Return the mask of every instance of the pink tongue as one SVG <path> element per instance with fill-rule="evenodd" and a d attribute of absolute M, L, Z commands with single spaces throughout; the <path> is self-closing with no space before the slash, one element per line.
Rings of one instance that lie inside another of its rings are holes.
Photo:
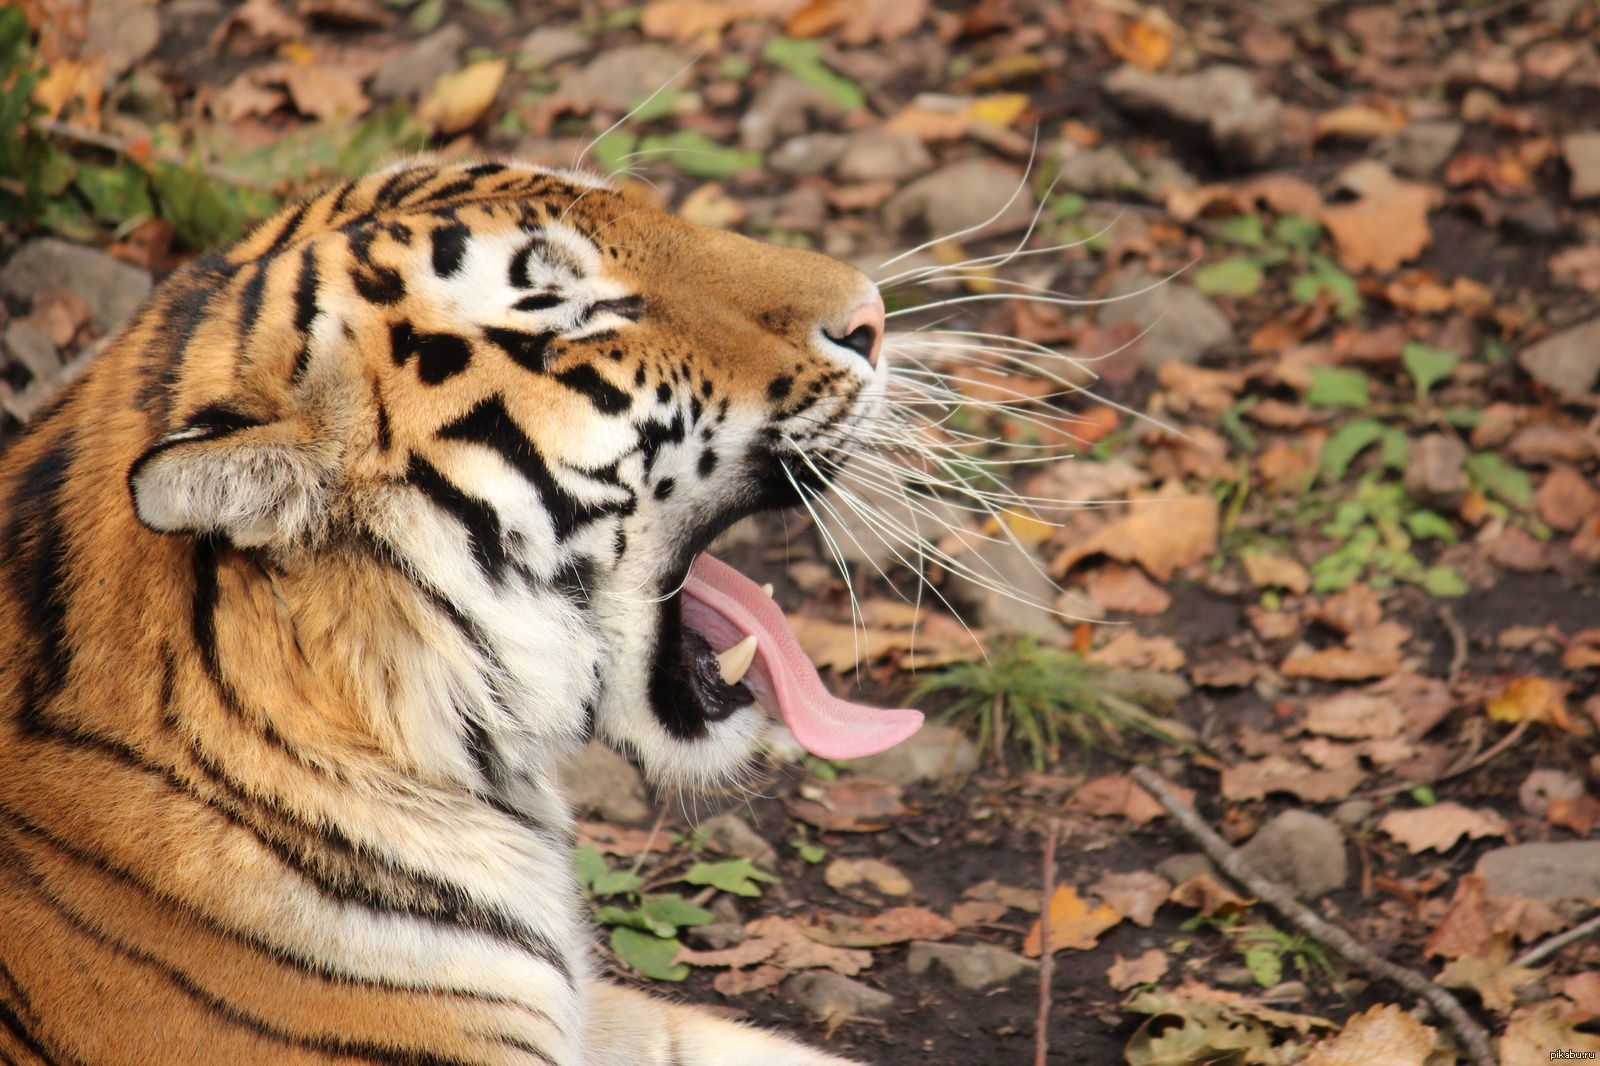
<path fill-rule="evenodd" d="M 744 680 L 764 707 L 775 708 L 800 745 L 813 754 L 826 759 L 851 759 L 877 754 L 908 738 L 920 728 L 924 717 L 918 710 L 878 709 L 841 700 L 830 694 L 798 643 L 777 604 L 747 577 L 716 559 L 703 554 L 698 557 L 685 584 L 681 610 L 685 626 L 703 635 L 715 650 L 723 650 L 754 634 L 758 640 L 758 654 Z"/>

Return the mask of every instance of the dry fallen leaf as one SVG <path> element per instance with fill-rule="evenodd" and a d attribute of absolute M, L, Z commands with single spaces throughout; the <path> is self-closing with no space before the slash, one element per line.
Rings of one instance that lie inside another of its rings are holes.
<path fill-rule="evenodd" d="M 1117 668 L 1163 672 L 1172 672 L 1183 668 L 1187 661 L 1184 653 L 1173 638 L 1165 636 L 1145 636 L 1131 629 L 1125 629 L 1106 644 L 1089 652 L 1085 658 L 1093 664 Z"/>
<path fill-rule="evenodd" d="M 1408 125 L 1404 112 L 1393 106 L 1357 104 L 1344 106 L 1318 115 L 1314 127 L 1315 139 L 1334 138 L 1362 141 L 1368 141 L 1391 136 Z"/>
<path fill-rule="evenodd" d="M 730 229 L 745 220 L 747 210 L 740 201 L 728 195 L 720 184 L 713 182 L 702 186 L 685 197 L 678 210 L 679 217 L 694 224 L 719 229 Z"/>
<path fill-rule="evenodd" d="M 753 937 L 774 940 L 777 944 L 772 956 L 773 964 L 791 972 L 804 969 L 825 968 L 852 977 L 872 965 L 873 959 L 871 952 L 825 944 L 810 936 L 805 928 L 787 918 L 769 916 L 746 923 L 746 931 Z"/>
<path fill-rule="evenodd" d="M 1551 1062 L 1576 1061 L 1575 1055 L 1591 1061 L 1600 1055 L 1600 1035 L 1579 1031 L 1574 1019 L 1561 1016 L 1559 1003 L 1542 1003 L 1513 1012 L 1501 1041 L 1501 1066 L 1548 1066 Z"/>
<path fill-rule="evenodd" d="M 1592 971 L 1567 977 L 1560 985 L 1561 994 L 1574 1003 L 1575 1011 L 1572 1021 L 1581 1024 L 1600 1017 L 1600 972 Z"/>
<path fill-rule="evenodd" d="M 1424 1066 L 1438 1046 L 1436 1032 L 1413 1017 L 1401 1008 L 1393 1005 L 1379 1005 L 1349 1019 L 1343 1031 L 1314 1047 L 1299 1066 Z"/>
<path fill-rule="evenodd" d="M 1404 715 L 1399 705 L 1392 697 L 1365 693 L 1343 693 L 1332 697 L 1315 701 L 1307 706 L 1303 727 L 1306 731 L 1323 736 L 1352 740 L 1397 737 L 1404 726 Z"/>
<path fill-rule="evenodd" d="M 1168 898 L 1170 902 L 1199 910 L 1204 917 L 1235 918 L 1249 908 L 1252 902 L 1241 898 L 1208 874 L 1202 874 L 1191 878 L 1174 887 Z"/>
<path fill-rule="evenodd" d="M 1357 681 L 1385 677 L 1395 673 L 1401 665 L 1401 657 L 1398 651 L 1389 649 L 1367 650 L 1352 648 L 1330 648 L 1314 651 L 1307 646 L 1301 645 L 1293 649 L 1278 667 L 1285 677 L 1296 678 L 1302 677 L 1326 681 Z"/>
<path fill-rule="evenodd" d="M 1233 801 L 1261 799 L 1274 792 L 1288 792 L 1307 802 L 1316 803 L 1345 798 L 1361 784 L 1366 775 L 1357 764 L 1325 769 L 1314 769 L 1280 755 L 1270 755 L 1258 762 L 1246 762 L 1224 768 L 1221 777 L 1221 791 L 1224 798 Z"/>
<path fill-rule="evenodd" d="M 1142 870 L 1128 873 L 1107 873 L 1091 886 L 1091 891 L 1136 925 L 1147 928 L 1151 926 L 1156 911 L 1167 899 L 1173 887 L 1166 879 L 1150 871 Z"/>
<path fill-rule="evenodd" d="M 1007 885 L 991 879 L 973 885 L 963 891 L 963 898 L 985 902 L 998 902 L 1010 908 L 1036 914 L 1040 911 L 1040 891 Z"/>
<path fill-rule="evenodd" d="M 296 110 L 303 115 L 325 121 L 362 115 L 370 108 L 370 102 L 361 88 L 361 79 L 355 72 L 326 65 L 307 66 L 286 63 L 277 65 L 270 80 L 283 83 Z"/>
<path fill-rule="evenodd" d="M 1118 561 L 1136 563 L 1158 581 L 1167 582 L 1178 568 L 1202 561 L 1215 553 L 1219 526 L 1218 500 L 1207 494 L 1188 495 L 1176 481 L 1151 494 L 1134 493 L 1129 515 L 1102 528 L 1082 543 L 1069 547 L 1057 555 L 1049 568 L 1052 576 L 1059 578 L 1082 560 L 1096 554 L 1105 554 Z"/>
<path fill-rule="evenodd" d="M 1125 991 L 1138 985 L 1156 983 L 1167 973 L 1171 961 L 1163 951 L 1152 948 L 1134 960 L 1125 960 L 1119 953 L 1115 957 L 1115 961 L 1107 972 L 1108 982 L 1115 991 Z"/>
<path fill-rule="evenodd" d="M 899 786 L 867 778 L 858 777 L 832 782 L 809 794 L 787 801 L 788 810 L 796 817 L 820 829 L 839 832 L 873 832 L 887 827 L 893 819 L 906 813 Z"/>
<path fill-rule="evenodd" d="M 463 132 L 477 123 L 493 104 L 508 69 L 508 62 L 503 59 L 475 62 L 458 72 L 441 76 L 418 107 L 417 119 L 439 135 L 448 136 Z"/>
<path fill-rule="evenodd" d="M 1285 556 L 1260 552 L 1245 552 L 1240 557 L 1251 584 L 1257 588 L 1278 587 L 1298 595 L 1304 593 L 1310 588 L 1312 579 L 1308 570 L 1297 561 Z"/>
<path fill-rule="evenodd" d="M 825 924 L 799 927 L 812 940 L 835 947 L 870 948 L 902 943 L 913 940 L 934 941 L 946 939 L 956 932 L 956 926 L 946 918 L 925 908 L 905 906 L 886 909 L 878 914 L 861 918 L 836 914 L 823 915 Z"/>
<path fill-rule="evenodd" d="M 1493 931 L 1486 896 L 1487 879 L 1480 875 L 1468 874 L 1460 878 L 1449 907 L 1443 918 L 1424 943 L 1423 956 L 1453 959 L 1487 953 L 1493 941 Z"/>
<path fill-rule="evenodd" d="M 1465 835 L 1475 839 L 1487 836 L 1505 837 L 1510 830 L 1503 818 L 1493 810 L 1474 810 L 1453 802 L 1445 802 L 1428 807 L 1390 811 L 1379 821 L 1378 828 L 1403 845 L 1414 855 L 1432 849 L 1442 853 L 1451 849 Z"/>
<path fill-rule="evenodd" d="M 1084 590 L 1093 601 L 1106 610 L 1138 614 L 1161 614 L 1171 605 L 1171 595 L 1150 581 L 1139 568 L 1112 562 L 1089 573 L 1085 579 Z"/>
<path fill-rule="evenodd" d="M 602 822 L 579 822 L 577 829 L 578 846 L 591 846 L 605 854 L 632 857 L 646 852 L 669 853 L 674 849 L 669 834 L 658 833 L 654 834 L 647 830 L 618 826 Z"/>
<path fill-rule="evenodd" d="M 1371 270 L 1387 273 L 1421 254 L 1432 241 L 1427 215 L 1437 199 L 1435 191 L 1428 186 L 1396 179 L 1380 164 L 1375 164 L 1387 177 L 1365 176 L 1367 183 L 1360 199 L 1350 203 L 1336 204 L 1324 207 L 1318 217 L 1334 241 L 1336 259 L 1343 269 L 1354 275 Z"/>
<path fill-rule="evenodd" d="M 829 864 L 824 874 L 824 880 L 831 887 L 837 890 L 865 883 L 884 895 L 899 896 L 908 895 L 912 890 L 912 884 L 901 872 L 888 863 L 872 858 L 858 859 L 838 859 Z"/>
<path fill-rule="evenodd" d="M 1515 1004 L 1515 991 L 1541 976 L 1540 970 L 1510 965 L 1511 951 L 1510 936 L 1496 936 L 1486 954 L 1463 957 L 1446 966 L 1435 980 L 1445 988 L 1470 988 L 1478 993 L 1487 1009 L 1500 1013 L 1508 1012 Z"/>
<path fill-rule="evenodd" d="M 1097 946 L 1099 936 L 1122 921 L 1122 915 L 1110 906 L 1103 904 L 1091 910 L 1071 886 L 1057 886 L 1050 903 L 1048 915 L 1052 953 L 1063 949 L 1090 950 Z M 1036 958 L 1042 954 L 1042 940 L 1041 923 L 1037 920 L 1025 939 L 1023 951 L 1026 956 Z"/>
<path fill-rule="evenodd" d="M 1528 722 L 1553 725 L 1565 731 L 1576 732 L 1576 726 L 1568 712 L 1566 698 L 1568 687 L 1562 683 L 1539 677 L 1519 677 L 1509 682 L 1499 694 L 1487 701 L 1485 711 L 1492 720 L 1511 723 Z"/>
<path fill-rule="evenodd" d="M 1165 810 L 1152 796 L 1129 777 L 1122 775 L 1112 775 L 1093 780 L 1085 784 L 1073 794 L 1072 806 L 1098 817 L 1122 816 L 1142 826 L 1166 814 Z M 1176 789 L 1185 802 L 1193 802 L 1194 791 L 1188 789 Z"/>
<path fill-rule="evenodd" d="M 951 907 L 949 916 L 952 924 L 959 928 L 965 928 L 1000 921 L 1010 909 L 1005 903 L 974 900 L 962 900 Z"/>

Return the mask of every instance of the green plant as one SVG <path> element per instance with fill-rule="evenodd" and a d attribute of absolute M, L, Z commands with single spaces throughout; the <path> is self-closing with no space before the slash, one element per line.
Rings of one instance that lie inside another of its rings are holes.
<path fill-rule="evenodd" d="M 1285 962 L 1290 962 L 1303 979 L 1310 980 L 1315 974 L 1333 978 L 1335 971 L 1325 949 L 1316 941 L 1303 935 L 1289 935 L 1265 923 L 1251 923 L 1223 930 L 1255 980 L 1263 988 L 1273 988 L 1282 982 Z"/>
<path fill-rule="evenodd" d="M 927 678 L 912 695 L 913 702 L 940 693 L 956 694 L 944 713 L 974 735 L 980 750 L 1002 761 L 1008 741 L 1024 748 L 1033 767 L 1039 770 L 1060 758 L 1063 740 L 1069 737 L 1088 747 L 1117 743 L 1123 730 L 1132 728 L 1171 743 L 1180 743 L 1158 718 L 1132 699 L 1115 691 L 1108 673 L 1076 653 L 1042 646 L 1035 641 L 1025 639 L 994 642 L 985 661 L 953 664 Z"/>
<path fill-rule="evenodd" d="M 1458 573 L 1446 566 L 1427 567 L 1413 553 L 1415 541 L 1433 539 L 1453 544 L 1456 538 L 1450 522 L 1435 512 L 1420 507 L 1401 484 L 1382 480 L 1382 470 L 1363 476 L 1352 492 L 1337 502 L 1319 531 L 1337 546 L 1310 566 L 1314 592 L 1338 592 L 1363 579 L 1376 588 L 1388 587 L 1398 581 L 1414 582 L 1434 596 L 1460 596 L 1468 589 Z M 1404 455 L 1390 457 L 1390 466 L 1404 466 Z"/>

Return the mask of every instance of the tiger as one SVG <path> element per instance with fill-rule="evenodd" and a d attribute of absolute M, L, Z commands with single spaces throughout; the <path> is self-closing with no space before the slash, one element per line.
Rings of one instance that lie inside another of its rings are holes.
<path fill-rule="evenodd" d="M 437 1066 L 847 1066 L 844 1058 L 606 978 L 571 858 L 577 824 L 559 789 L 562 764 L 593 737 L 629 755 L 662 787 L 714 788 L 750 771 L 781 720 L 804 748 L 831 760 L 882 752 L 920 727 L 918 711 L 853 705 L 825 688 L 767 590 L 705 552 L 734 523 L 828 486 L 885 402 L 884 303 L 868 276 L 832 258 L 682 221 L 608 178 L 523 163 L 413 160 L 329 188 L 272 216 L 228 250 L 196 258 L 172 274 L 99 357 L 0 457 L 0 1060 L 30 1066 L 386 1063 Z"/>

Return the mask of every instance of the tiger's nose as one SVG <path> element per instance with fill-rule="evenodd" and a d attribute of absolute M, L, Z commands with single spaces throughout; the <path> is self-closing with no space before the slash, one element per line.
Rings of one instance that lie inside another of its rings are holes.
<path fill-rule="evenodd" d="M 829 338 L 862 356 L 873 367 L 878 366 L 885 330 L 885 309 L 881 296 L 874 293 L 873 300 L 856 308 L 849 317 L 841 336 Z"/>

